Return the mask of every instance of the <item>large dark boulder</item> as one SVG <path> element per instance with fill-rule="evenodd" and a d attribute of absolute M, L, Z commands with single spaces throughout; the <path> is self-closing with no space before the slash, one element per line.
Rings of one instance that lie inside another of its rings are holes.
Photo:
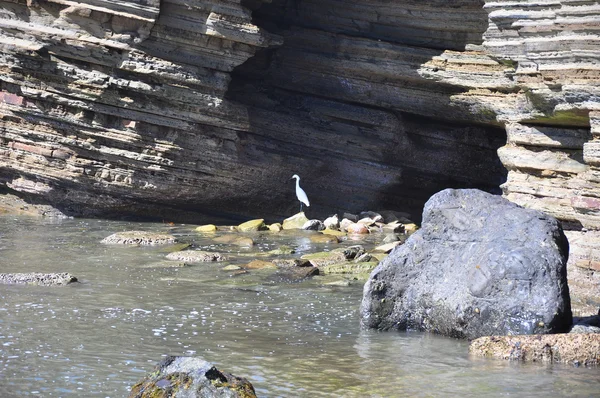
<path fill-rule="evenodd" d="M 134 398 L 182 397 L 195 398 L 256 398 L 255 391 L 251 383 L 244 378 L 235 376 L 218 370 L 214 365 L 197 357 L 180 357 L 168 356 L 158 364 L 152 373 L 132 387 L 129 397 Z"/>
<path fill-rule="evenodd" d="M 471 339 L 486 335 L 535 334 L 567 332 L 572 322 L 572 318 L 566 271 L 568 252 L 568 242 L 557 220 L 541 212 L 522 208 L 500 197 L 477 190 L 457 190 L 447 189 L 431 197 L 424 207 L 422 228 L 384 259 L 372 273 L 364 288 L 364 295 L 361 307 L 361 322 L 366 327 L 380 329 L 413 329 L 429 331 L 455 337 Z"/>

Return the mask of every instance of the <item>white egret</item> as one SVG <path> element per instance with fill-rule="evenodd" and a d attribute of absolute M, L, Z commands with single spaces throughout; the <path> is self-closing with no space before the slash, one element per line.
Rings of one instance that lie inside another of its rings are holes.
<path fill-rule="evenodd" d="M 308 198 L 304 190 L 300 187 L 299 182 L 300 178 L 297 174 L 293 175 L 291 179 L 296 179 L 296 194 L 297 198 L 301 203 L 300 211 L 302 211 L 302 206 L 303 202 L 308 208 L 310 206 Z"/>

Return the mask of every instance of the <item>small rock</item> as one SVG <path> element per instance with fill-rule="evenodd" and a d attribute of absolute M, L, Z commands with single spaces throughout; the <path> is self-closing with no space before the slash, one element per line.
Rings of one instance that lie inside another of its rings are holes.
<path fill-rule="evenodd" d="M 365 253 L 356 258 L 354 260 L 355 263 L 364 262 L 370 262 L 372 258 L 371 254 L 367 253 Z"/>
<path fill-rule="evenodd" d="M 288 283 L 292 283 L 299 282 L 307 278 L 320 274 L 319 268 L 310 266 L 312 267 L 288 268 L 281 269 L 269 277 L 269 279 L 278 282 Z"/>
<path fill-rule="evenodd" d="M 372 250 L 380 252 L 387 253 L 391 252 L 394 248 L 401 244 L 403 242 L 398 241 L 394 241 L 396 242 L 393 242 L 382 245 L 379 246 Z"/>
<path fill-rule="evenodd" d="M 165 257 L 170 260 L 181 261 L 192 263 L 207 262 L 217 262 L 224 261 L 226 258 L 219 253 L 194 250 L 186 250 L 170 253 Z"/>
<path fill-rule="evenodd" d="M 241 269 L 241 267 L 233 264 L 227 266 L 223 268 L 222 267 L 222 271 L 236 271 Z"/>
<path fill-rule="evenodd" d="M 348 246 L 350 247 L 333 250 L 342 252 L 347 260 L 352 260 L 360 256 L 365 253 L 365 250 L 363 246 L 359 245 Z"/>
<path fill-rule="evenodd" d="M 167 234 L 156 233 L 144 231 L 126 231 L 113 234 L 103 239 L 100 243 L 107 244 L 141 245 L 160 245 L 176 243 L 176 239 L 174 236 Z"/>
<path fill-rule="evenodd" d="M 338 263 L 327 265 L 320 267 L 321 272 L 324 274 L 352 274 L 357 275 L 361 274 L 368 274 L 377 266 L 378 262 L 376 260 L 371 262 L 362 262 L 358 263 L 350 262 Z M 369 276 L 365 275 L 365 278 Z"/>
<path fill-rule="evenodd" d="M 217 227 L 213 224 L 208 224 L 206 225 L 198 226 L 195 230 L 195 231 L 203 233 L 212 233 L 217 231 Z"/>
<path fill-rule="evenodd" d="M 331 235 L 338 237 L 346 236 L 346 233 L 341 231 L 329 229 L 324 229 L 326 230 L 321 231 L 322 234 Z"/>
<path fill-rule="evenodd" d="M 389 234 L 385 236 L 382 242 L 383 243 L 389 243 L 396 242 L 400 240 L 398 236 L 395 234 Z"/>
<path fill-rule="evenodd" d="M 279 223 L 273 223 L 268 226 L 268 229 L 273 232 L 279 232 L 283 229 L 281 224 Z"/>
<path fill-rule="evenodd" d="M 321 244 L 339 243 L 339 241 L 337 237 L 333 235 L 325 234 L 317 234 L 309 236 L 309 238 L 312 243 Z"/>
<path fill-rule="evenodd" d="M 278 248 L 267 252 L 270 255 L 274 255 L 278 256 L 282 255 L 286 255 L 295 253 L 295 249 L 285 245 L 283 245 Z"/>
<path fill-rule="evenodd" d="M 412 223 L 408 223 L 410 224 L 404 224 L 404 229 L 405 233 L 410 234 L 411 234 L 417 231 L 419 228 L 416 224 Z"/>
<path fill-rule="evenodd" d="M 351 285 L 350 281 L 349 281 L 345 279 L 341 279 L 341 280 L 332 281 L 330 282 L 324 283 L 325 286 L 340 287 L 346 287 Z"/>
<path fill-rule="evenodd" d="M 340 223 L 337 215 L 333 215 L 325 219 L 323 223 L 326 229 L 336 230 L 340 228 Z"/>
<path fill-rule="evenodd" d="M 340 223 L 340 230 L 343 231 L 347 231 L 348 226 L 354 224 L 354 221 L 350 220 L 351 219 L 344 218 Z"/>
<path fill-rule="evenodd" d="M 260 260 L 254 260 L 249 263 L 242 266 L 242 268 L 247 269 L 260 269 L 277 268 L 275 264 L 272 262 Z"/>
<path fill-rule="evenodd" d="M 359 219 L 363 219 L 368 218 L 374 220 L 375 222 L 382 221 L 383 221 L 383 216 L 380 214 L 376 212 L 370 211 L 362 211 L 364 212 L 360 212 L 358 216 Z"/>
<path fill-rule="evenodd" d="M 385 224 L 381 229 L 385 232 L 394 232 L 401 233 L 405 232 L 404 225 L 398 222 L 390 222 L 392 223 Z"/>
<path fill-rule="evenodd" d="M 265 224 L 264 223 L 264 219 L 254 219 L 256 220 L 251 220 L 243 223 L 237 226 L 237 230 L 241 232 L 252 232 L 262 230 L 266 228 Z"/>
<path fill-rule="evenodd" d="M 43 286 L 64 286 L 78 281 L 77 278 L 68 273 L 0 273 L 0 284 L 25 284 Z"/>
<path fill-rule="evenodd" d="M 303 225 L 308 221 L 309 221 L 304 212 L 300 212 L 295 215 L 284 220 L 282 226 L 283 230 L 296 229 L 302 229 Z"/>
<path fill-rule="evenodd" d="M 368 227 L 363 224 L 356 223 L 352 223 L 346 227 L 348 234 L 367 234 L 370 232 Z"/>
<path fill-rule="evenodd" d="M 213 365 L 198 357 L 180 357 L 168 356 L 155 367 L 154 371 L 132 387 L 129 398 L 172 397 L 178 396 L 193 398 L 219 397 L 238 398 L 256 398 L 255 390 L 252 385 L 246 378 L 239 377 L 220 371 Z"/>
<path fill-rule="evenodd" d="M 366 226 L 370 226 L 375 225 L 378 220 L 370 218 L 363 218 L 357 221 L 358 224 L 362 224 Z M 381 215 L 380 218 L 381 220 Z"/>
<path fill-rule="evenodd" d="M 332 252 L 320 252 L 303 255 L 301 258 L 302 259 L 310 261 L 311 264 L 316 267 L 320 267 L 326 265 L 342 262 L 347 260 L 343 252 L 330 251 Z"/>
<path fill-rule="evenodd" d="M 325 229 L 325 227 L 321 221 L 319 220 L 314 219 L 307 221 L 304 225 L 303 223 L 302 229 L 305 230 L 320 231 Z"/>
<path fill-rule="evenodd" d="M 600 360 L 600 334 L 574 334 L 525 335 L 503 336 L 489 336 L 477 338 L 471 342 L 469 351 L 474 355 L 521 361 L 556 362 L 587 365 L 586 366 L 598 365 Z"/>
<path fill-rule="evenodd" d="M 276 266 L 280 268 L 301 267 L 312 267 L 312 265 L 309 260 L 303 259 L 275 259 L 271 261 L 276 265 Z"/>
<path fill-rule="evenodd" d="M 243 247 L 251 247 L 254 245 L 254 241 L 251 238 L 242 236 L 232 235 L 224 235 L 213 239 L 215 242 L 235 245 Z"/>

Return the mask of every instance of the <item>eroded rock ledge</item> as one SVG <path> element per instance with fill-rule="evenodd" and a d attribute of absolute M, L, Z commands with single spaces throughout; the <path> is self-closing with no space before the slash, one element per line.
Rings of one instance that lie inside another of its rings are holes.
<path fill-rule="evenodd" d="M 227 1 L 176 0 L 124 1 L 0 0 L 0 90 L 0 184 L 32 202 L 49 203 L 66 214 L 114 216 L 134 214 L 174 220 L 176 208 L 189 223 L 202 212 L 281 218 L 292 213 L 296 205 L 292 187 L 285 184 L 293 173 L 301 174 L 316 218 L 337 211 L 388 207 L 414 209 L 417 215 L 426 198 L 445 187 L 501 188 L 511 201 L 545 211 L 578 227 L 597 229 L 600 224 L 600 132 L 599 6 L 596 1 L 555 0 L 551 1 L 409 0 L 392 2 L 379 0 Z"/>

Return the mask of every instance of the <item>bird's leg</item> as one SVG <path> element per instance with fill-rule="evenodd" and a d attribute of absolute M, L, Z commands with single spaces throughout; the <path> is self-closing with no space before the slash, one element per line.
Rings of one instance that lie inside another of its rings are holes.
<path fill-rule="evenodd" d="M 300 213 L 301 211 L 302 213 L 302 205 L 303 205 L 301 201 Z"/>

